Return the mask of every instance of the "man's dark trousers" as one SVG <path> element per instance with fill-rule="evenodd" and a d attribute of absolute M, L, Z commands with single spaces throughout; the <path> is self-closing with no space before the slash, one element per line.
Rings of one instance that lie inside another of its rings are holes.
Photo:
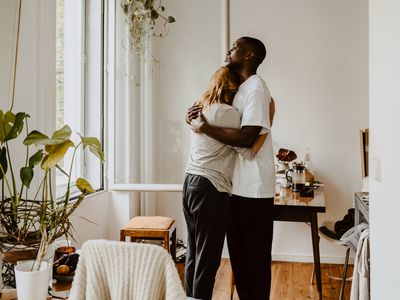
<path fill-rule="evenodd" d="M 183 191 L 183 209 L 186 221 L 188 234 L 188 244 L 186 256 L 185 275 L 186 296 L 204 300 L 211 299 L 216 273 L 220 265 L 221 257 L 227 226 L 227 221 L 229 209 L 229 197 L 227 193 L 217 191 L 210 181 L 203 176 L 187 174 L 185 180 Z"/>
<path fill-rule="evenodd" d="M 230 258 L 234 276 L 237 291 L 240 300 L 264 300 L 269 299 L 271 280 L 271 251 L 273 232 L 273 198 L 248 198 L 232 195 L 230 205 L 227 239 Z"/>

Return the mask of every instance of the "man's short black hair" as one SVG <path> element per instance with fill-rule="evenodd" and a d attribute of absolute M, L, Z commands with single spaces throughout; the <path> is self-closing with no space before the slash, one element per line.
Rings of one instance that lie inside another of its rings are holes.
<path fill-rule="evenodd" d="M 243 40 L 250 49 L 250 50 L 254 52 L 255 58 L 255 62 L 259 65 L 262 63 L 266 56 L 266 49 L 264 44 L 259 40 L 255 38 L 249 37 L 241 37 L 240 40 Z"/>

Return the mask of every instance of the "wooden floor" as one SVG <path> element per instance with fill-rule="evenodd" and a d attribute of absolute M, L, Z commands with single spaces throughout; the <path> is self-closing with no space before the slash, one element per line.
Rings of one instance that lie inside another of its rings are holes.
<path fill-rule="evenodd" d="M 271 300 L 291 300 L 314 299 L 319 299 L 315 282 L 311 287 L 310 282 L 313 264 L 309 263 L 277 262 L 272 262 L 272 275 Z M 321 267 L 323 290 L 323 299 L 339 299 L 340 286 L 340 282 L 329 278 L 326 274 L 337 277 L 342 277 L 342 265 L 326 264 L 322 264 Z M 213 300 L 226 300 L 230 299 L 230 287 L 231 269 L 229 259 L 222 259 L 221 264 L 216 277 L 213 294 Z M 347 281 L 345 292 L 345 299 L 350 299 L 350 287 L 351 283 Z M 184 264 L 178 264 L 177 266 L 182 280 Z M 353 268 L 349 265 L 348 273 L 348 277 L 351 276 Z M 235 291 L 233 299 L 237 300 L 239 299 Z"/>

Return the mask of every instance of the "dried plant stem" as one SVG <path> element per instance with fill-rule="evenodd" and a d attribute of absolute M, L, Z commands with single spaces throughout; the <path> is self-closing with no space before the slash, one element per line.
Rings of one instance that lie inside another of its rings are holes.
<path fill-rule="evenodd" d="M 10 111 L 12 111 L 15 100 L 16 77 L 17 72 L 18 56 L 19 44 L 20 30 L 21 18 L 22 4 L 22 0 L 20 0 L 19 3 L 18 15 L 17 32 L 16 45 L 15 50 L 14 67 L 13 82 L 12 99 L 10 109 Z"/>

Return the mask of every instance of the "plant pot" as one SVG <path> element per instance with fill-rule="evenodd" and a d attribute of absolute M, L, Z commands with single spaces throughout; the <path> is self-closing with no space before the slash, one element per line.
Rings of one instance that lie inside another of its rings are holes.
<path fill-rule="evenodd" d="M 14 267 L 18 261 L 22 261 L 35 259 L 37 251 L 37 249 L 16 245 L 18 246 L 10 245 L 6 244 L 1 246 L 5 246 L 1 250 L 3 253 L 2 262 L 3 260 L 2 276 L 3 274 L 3 285 L 10 287 L 15 288 L 15 276 Z"/>
<path fill-rule="evenodd" d="M 23 261 L 19 262 L 15 268 L 15 273 L 17 289 L 18 300 L 47 300 L 49 282 L 50 278 L 50 269 L 48 261 L 42 261 L 39 271 L 34 271 L 37 267 L 38 261 L 30 260 L 28 261 Z"/>

